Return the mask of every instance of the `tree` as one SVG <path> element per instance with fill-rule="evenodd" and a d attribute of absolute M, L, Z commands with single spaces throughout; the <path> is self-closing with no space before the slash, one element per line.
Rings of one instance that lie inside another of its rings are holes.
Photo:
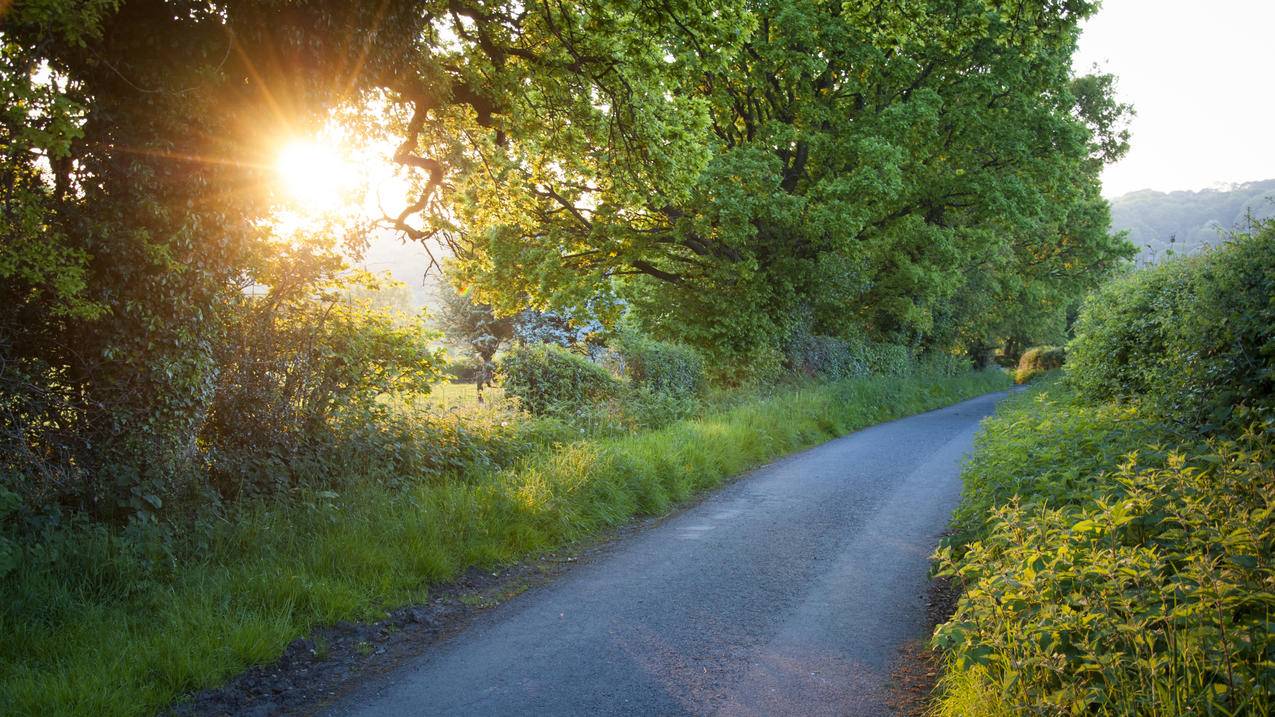
<path fill-rule="evenodd" d="M 489 305 L 474 302 L 469 291 L 458 290 L 449 280 L 441 283 L 438 323 L 448 341 L 457 346 L 474 359 L 477 365 L 476 388 L 479 403 L 483 403 L 483 389 L 493 383 L 495 370 L 494 355 L 513 338 L 513 320 L 507 317 L 497 318 Z"/>
<path fill-rule="evenodd" d="M 349 89 L 344 71 L 349 29 L 385 25 L 399 36 L 353 33 L 360 40 L 380 39 L 374 64 L 389 68 L 413 43 L 416 6 L 404 3 L 379 14 L 377 8 L 318 2 L 301 7 L 268 2 L 30 0 L 7 7 L 0 36 L 4 109 L 0 117 L 0 171 L 3 175 L 0 256 L 0 454 L 20 457 L 6 467 L 3 478 L 33 486 L 49 507 L 60 504 L 101 517 L 120 518 L 155 510 L 164 496 L 195 489 L 190 483 L 221 371 L 217 354 L 249 286 L 265 273 L 272 248 L 263 222 L 275 202 L 268 179 L 271 155 L 281 136 L 322 121 Z"/>
<path fill-rule="evenodd" d="M 1106 236 L 1105 206 L 1098 195 L 1098 169 L 1124 150 L 1123 108 L 1111 100 L 1108 80 L 1070 76 L 1079 22 L 1096 9 L 1092 2 L 953 2 L 848 4 L 806 1 L 717 4 L 706 14 L 693 5 L 584 3 L 510 14 L 490 7 L 470 8 L 440 23 L 458 29 L 449 108 L 414 100 L 404 148 L 431 150 L 423 197 L 434 197 L 449 210 L 432 214 L 414 236 L 449 236 L 463 274 L 483 299 L 508 312 L 523 303 L 580 307 L 600 294 L 622 296 L 656 332 L 683 338 L 714 353 L 738 356 L 782 341 L 808 309 L 819 334 L 867 332 L 876 338 L 918 345 L 952 345 L 961 334 L 989 334 L 976 301 L 952 302 L 978 282 L 999 303 L 1035 294 L 1063 304 L 1124 257 L 1128 248 Z"/>

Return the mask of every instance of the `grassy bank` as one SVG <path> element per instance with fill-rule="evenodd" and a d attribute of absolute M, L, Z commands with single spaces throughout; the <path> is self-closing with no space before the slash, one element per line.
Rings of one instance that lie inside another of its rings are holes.
<path fill-rule="evenodd" d="M 966 591 L 952 620 L 936 632 L 936 643 L 945 650 L 948 664 L 935 714 L 947 717 L 995 717 L 1015 715 L 1270 715 L 1275 701 L 1275 641 L 1271 628 L 1275 615 L 1275 443 L 1270 430 L 1208 441 L 1186 437 L 1139 405 L 1081 401 L 1064 381 L 1049 381 L 1003 403 L 978 437 L 976 452 L 964 471 L 965 495 L 956 517 L 958 536 L 952 548 L 940 552 L 940 566 L 963 583 Z"/>
<path fill-rule="evenodd" d="M 862 378 L 786 391 L 655 431 L 567 444 L 470 481 L 406 481 L 391 491 L 379 483 L 355 484 L 340 492 L 318 492 L 298 503 L 248 505 L 211 531 L 191 555 L 158 572 L 135 569 L 140 557 L 120 551 L 125 542 L 103 529 L 73 534 L 60 547 L 68 560 L 29 562 L 5 578 L 0 658 L 0 712 L 6 714 L 147 715 L 187 691 L 213 685 L 249 665 L 274 659 L 291 640 L 326 622 L 375 619 L 385 608 L 423 599 L 429 586 L 448 579 L 467 567 L 512 561 L 643 514 L 656 514 L 755 465 L 864 426 L 932 409 L 1007 386 L 1009 380 L 1000 371 L 954 377 Z"/>

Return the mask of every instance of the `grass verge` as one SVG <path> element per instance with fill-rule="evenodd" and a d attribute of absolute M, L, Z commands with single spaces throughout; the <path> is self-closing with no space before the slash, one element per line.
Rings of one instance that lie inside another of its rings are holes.
<path fill-rule="evenodd" d="M 1003 403 L 977 439 L 976 452 L 964 471 L 965 495 L 956 515 L 956 544 L 939 551 L 940 573 L 955 576 L 966 589 L 951 621 L 936 630 L 935 642 L 947 656 L 935 714 L 942 717 L 998 717 L 1002 715 L 1270 715 L 1275 709 L 1275 491 L 1275 431 L 1253 430 L 1230 440 L 1197 441 L 1175 433 L 1175 426 L 1149 418 L 1136 404 L 1095 404 L 1079 401 L 1065 382 L 1051 380 Z"/>
<path fill-rule="evenodd" d="M 1009 385 L 1003 372 L 950 377 L 865 378 L 792 390 L 651 432 L 570 444 L 473 481 L 410 481 L 392 490 L 379 483 L 356 484 L 339 494 L 327 490 L 302 501 L 248 506 L 214 529 L 196 554 L 159 573 L 135 571 L 137 557 L 121 554 L 130 543 L 103 530 L 80 533 L 45 548 L 63 555 L 23 565 L 5 579 L 0 626 L 0 713 L 18 715 L 139 715 L 152 713 L 188 691 L 211 686 L 251 664 L 274 660 L 289 642 L 319 625 L 344 620 L 372 620 L 391 607 L 424 599 L 428 585 L 446 581 L 469 566 L 505 563 L 578 539 L 641 514 L 656 514 L 755 465 L 865 426 L 933 409 Z"/>

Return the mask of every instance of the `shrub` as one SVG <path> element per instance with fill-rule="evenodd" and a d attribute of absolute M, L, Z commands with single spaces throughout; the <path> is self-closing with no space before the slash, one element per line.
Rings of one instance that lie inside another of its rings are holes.
<path fill-rule="evenodd" d="M 635 386 L 658 392 L 680 395 L 694 395 L 702 389 L 705 383 L 705 369 L 703 359 L 693 348 L 680 344 L 659 341 L 631 332 L 624 332 L 618 338 L 616 344 L 625 372 Z"/>
<path fill-rule="evenodd" d="M 1148 393 L 1163 373 L 1160 363 L 1167 359 L 1169 326 L 1181 312 L 1193 267 L 1202 257 L 1192 257 L 1173 260 L 1120 278 L 1105 285 L 1085 300 L 1074 328 L 1076 338 L 1068 345 L 1067 378 L 1083 397 L 1091 401 L 1132 398 Z"/>
<path fill-rule="evenodd" d="M 1068 378 L 1089 400 L 1144 398 L 1164 418 L 1205 431 L 1236 427 L 1252 420 L 1266 420 L 1275 416 L 1275 280 L 1275 222 L 1265 222 L 1216 249 L 1197 256 L 1176 259 L 1113 282 L 1086 302 L 1076 325 L 1076 334 L 1069 351 Z"/>
<path fill-rule="evenodd" d="M 1065 351 L 1062 347 L 1048 346 L 1037 346 L 1029 349 L 1022 354 L 1015 375 L 1015 383 L 1023 384 L 1039 376 L 1062 367 L 1065 359 Z"/>
<path fill-rule="evenodd" d="M 869 372 L 874 375 L 902 377 L 910 375 L 915 368 L 911 350 L 905 346 L 894 344 L 868 342 L 860 348 Z"/>
<path fill-rule="evenodd" d="M 380 396 L 400 392 L 428 393 L 430 385 L 442 377 L 442 353 L 429 347 L 434 335 L 426 330 L 419 319 L 378 309 L 367 302 L 357 304 L 307 294 L 296 296 L 265 296 L 244 301 L 226 340 L 219 348 L 219 372 L 212 406 L 200 436 L 206 448 L 212 483 L 227 498 L 284 491 L 306 476 L 326 474 L 325 459 L 340 439 L 334 432 L 342 413 L 367 418 Z"/>
<path fill-rule="evenodd" d="M 1275 641 L 1268 624 L 1275 571 L 1275 520 L 1267 490 L 1275 476 L 1275 447 L 1268 436 L 1254 431 L 1237 443 L 1221 442 L 1182 453 L 1149 451 L 1122 459 L 1114 456 L 1153 441 L 1153 425 L 1129 431 L 1128 406 L 1095 407 L 1047 394 L 1013 402 L 989 422 L 966 474 L 965 524 L 964 551 L 940 550 L 940 574 L 955 576 L 966 586 L 954 617 L 936 632 L 935 640 L 950 658 L 938 715 L 1057 714 L 1131 715 L 1140 714 L 1270 714 L 1275 693 L 1268 662 Z M 1098 445 L 1077 449 L 1075 439 Z"/>
<path fill-rule="evenodd" d="M 500 370 L 506 395 L 517 397 L 525 409 L 534 414 L 539 415 L 573 410 L 617 395 L 621 387 L 620 382 L 602 367 L 555 344 L 518 345 L 505 354 L 500 361 Z"/>
<path fill-rule="evenodd" d="M 790 341 L 786 353 L 786 364 L 790 371 L 801 376 L 834 380 L 867 375 L 868 370 L 864 353 L 855 350 L 856 346 L 843 339 L 830 336 L 814 335 L 807 332 L 801 332 Z"/>

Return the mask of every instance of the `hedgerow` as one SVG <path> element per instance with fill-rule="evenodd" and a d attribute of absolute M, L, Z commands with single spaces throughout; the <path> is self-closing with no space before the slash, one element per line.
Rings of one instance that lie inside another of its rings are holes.
<path fill-rule="evenodd" d="M 517 397 L 526 410 L 536 415 L 573 410 L 582 406 L 616 396 L 621 390 L 621 383 L 601 366 L 556 344 L 543 343 L 534 345 L 518 345 L 507 352 L 500 361 L 499 372 L 506 395 Z"/>
<path fill-rule="evenodd" d="M 1015 382 L 1019 384 L 1026 383 L 1039 376 L 1062 367 L 1065 360 L 1065 351 L 1062 347 L 1048 346 L 1037 346 L 1029 349 L 1022 354 L 1015 373 Z"/>
<path fill-rule="evenodd" d="M 1075 327 L 1076 336 L 1069 348 L 1068 380 L 1089 400 L 1142 399 L 1164 419 L 1208 432 L 1275 417 L 1275 281 L 1275 223 L 1269 221 L 1232 237 L 1228 243 L 1204 254 L 1172 260 L 1111 283 L 1086 301 Z"/>
<path fill-rule="evenodd" d="M 615 345 L 623 361 L 625 373 L 634 386 L 644 388 L 654 392 L 688 396 L 697 394 L 705 387 L 707 380 L 703 358 L 693 348 L 681 344 L 659 341 L 631 331 L 619 333 Z"/>
<path fill-rule="evenodd" d="M 972 463 L 966 468 L 966 498 L 958 515 L 959 537 L 936 555 L 941 574 L 955 577 L 965 589 L 954 617 L 936 631 L 935 642 L 949 658 L 937 713 L 965 717 L 985 715 L 1262 715 L 1271 714 L 1275 687 L 1270 659 L 1275 643 L 1268 624 L 1275 601 L 1275 494 L 1275 443 L 1259 430 L 1235 440 L 1171 451 L 1155 443 L 1170 434 L 1130 406 L 1093 406 L 1074 399 L 1067 387 L 1051 381 L 1040 391 L 1007 403 L 987 424 Z"/>

